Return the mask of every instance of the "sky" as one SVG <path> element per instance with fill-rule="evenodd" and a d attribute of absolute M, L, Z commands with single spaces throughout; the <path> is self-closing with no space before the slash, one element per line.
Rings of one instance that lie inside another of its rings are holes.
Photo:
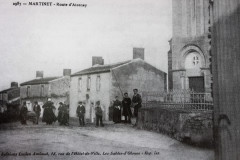
<path fill-rule="evenodd" d="M 61 76 L 64 68 L 72 69 L 72 74 L 86 68 L 91 67 L 92 61 L 92 56 L 102 56 L 106 64 L 119 62 L 132 59 L 133 49 L 135 47 L 145 48 L 145 60 L 152 65 L 163 71 L 167 72 L 167 53 L 169 50 L 169 41 L 172 36 L 172 7 L 171 0 L 64 0 L 46 0 L 43 2 L 52 2 L 51 6 L 30 6 L 28 5 L 14 6 L 13 2 L 29 3 L 30 2 L 40 2 L 35 0 L 23 0 L 19 1 L 15 0 L 0 0 L 0 71 L 1 75 L 0 82 L 0 90 L 9 88 L 12 81 L 18 82 L 19 84 L 29 80 L 35 79 L 37 70 L 44 71 L 44 77 L 53 76 Z M 87 4 L 87 7 L 57 6 L 53 4 L 57 3 L 70 3 Z"/>

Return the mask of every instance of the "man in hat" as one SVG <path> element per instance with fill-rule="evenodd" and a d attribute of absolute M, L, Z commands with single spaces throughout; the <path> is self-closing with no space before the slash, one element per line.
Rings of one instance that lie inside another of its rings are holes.
<path fill-rule="evenodd" d="M 36 124 L 38 124 L 39 119 L 41 111 L 41 109 L 40 104 L 39 106 L 37 101 L 36 101 L 33 107 L 33 110 L 36 114 Z"/>
<path fill-rule="evenodd" d="M 134 126 L 136 126 L 138 121 L 138 111 L 140 107 L 141 109 L 142 104 L 141 106 L 142 101 L 141 96 L 142 95 L 138 94 L 138 89 L 133 89 L 134 94 L 132 100 L 132 105 L 134 108 L 134 115 L 136 118 L 136 122 Z"/>
<path fill-rule="evenodd" d="M 131 119 L 132 113 L 130 108 L 131 104 L 131 98 L 128 97 L 128 93 L 124 93 L 124 97 L 122 101 L 123 113 L 124 118 L 125 116 L 125 123 L 131 123 Z"/>
<path fill-rule="evenodd" d="M 85 111 L 85 107 L 82 102 L 83 101 L 79 101 L 79 106 L 78 104 L 77 111 L 76 112 L 79 118 L 79 124 L 80 126 L 84 126 L 85 124 L 84 119 Z"/>

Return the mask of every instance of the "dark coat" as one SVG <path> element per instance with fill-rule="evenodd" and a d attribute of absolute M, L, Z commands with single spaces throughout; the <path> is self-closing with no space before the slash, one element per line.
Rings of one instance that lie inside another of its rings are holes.
<path fill-rule="evenodd" d="M 48 102 L 45 103 L 42 108 L 44 108 L 43 117 L 42 121 L 47 123 L 48 124 L 52 124 L 53 121 L 54 123 L 57 119 L 53 111 L 53 109 L 55 109 L 55 107 L 53 105 L 53 103 L 48 101 Z"/>
<path fill-rule="evenodd" d="M 27 116 L 28 110 L 26 105 L 24 105 L 21 107 L 20 114 L 20 119 L 22 124 L 26 124 Z"/>
<path fill-rule="evenodd" d="M 123 114 L 125 116 L 130 116 L 131 118 L 132 114 L 131 109 L 130 110 L 131 103 L 131 99 L 129 98 L 125 98 L 122 100 Z"/>
<path fill-rule="evenodd" d="M 95 108 L 95 112 L 96 116 L 103 116 L 103 112 L 100 106 L 98 106 Z"/>
<path fill-rule="evenodd" d="M 132 101 L 133 103 L 137 103 L 138 104 L 134 106 L 134 114 L 136 118 L 138 115 L 138 109 L 142 107 L 141 102 L 142 104 L 142 100 L 141 95 L 137 94 L 135 95 L 133 95 Z"/>
<path fill-rule="evenodd" d="M 69 118 L 69 110 L 67 106 L 67 105 L 64 104 L 62 108 L 62 115 L 61 124 L 65 124 L 64 125 L 68 124 Z"/>
<path fill-rule="evenodd" d="M 41 109 L 40 105 L 34 105 L 33 110 L 36 114 L 39 118 L 41 111 Z"/>
<path fill-rule="evenodd" d="M 117 101 L 114 101 L 113 106 L 113 122 L 117 123 L 120 122 L 121 122 L 121 107 L 122 105 L 120 101 L 119 100 L 115 100 Z"/>
<path fill-rule="evenodd" d="M 63 105 L 61 105 L 60 107 L 59 105 L 58 112 L 58 122 L 60 123 L 62 121 L 63 113 Z"/>
<path fill-rule="evenodd" d="M 83 105 L 80 106 L 80 104 L 77 108 L 76 114 L 77 112 L 78 117 L 83 116 L 84 116 L 84 115 L 86 111 L 85 110 L 85 106 Z"/>

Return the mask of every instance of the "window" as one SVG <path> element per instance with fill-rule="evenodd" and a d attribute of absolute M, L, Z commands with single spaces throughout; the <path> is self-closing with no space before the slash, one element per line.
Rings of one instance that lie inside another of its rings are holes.
<path fill-rule="evenodd" d="M 78 91 L 81 92 L 82 88 L 82 80 L 81 76 L 78 80 Z"/>
<path fill-rule="evenodd" d="M 44 85 L 41 85 L 41 87 L 40 96 L 43 97 L 44 95 Z"/>
<path fill-rule="evenodd" d="M 89 91 L 91 87 L 91 77 L 89 75 L 87 78 L 87 90 Z"/>
<path fill-rule="evenodd" d="M 185 59 L 185 69 L 200 69 L 202 66 L 202 60 L 201 55 L 197 52 L 192 52 L 188 54 Z"/>
<path fill-rule="evenodd" d="M 193 59 L 193 65 L 195 66 L 199 64 L 199 57 L 198 56 L 194 56 Z"/>
<path fill-rule="evenodd" d="M 96 81 L 96 91 L 100 91 L 100 75 L 98 75 Z"/>
<path fill-rule="evenodd" d="M 27 86 L 27 94 L 26 92 L 28 98 L 29 96 L 30 98 L 30 86 Z"/>

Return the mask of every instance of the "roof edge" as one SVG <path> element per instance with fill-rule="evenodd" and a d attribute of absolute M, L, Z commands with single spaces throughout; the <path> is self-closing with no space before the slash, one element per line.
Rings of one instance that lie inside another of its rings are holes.
<path fill-rule="evenodd" d="M 82 73 L 70 75 L 70 77 L 73 77 L 85 75 L 96 74 L 103 73 L 107 73 L 111 71 L 111 69 L 103 71 L 97 71 L 89 73 Z"/>

